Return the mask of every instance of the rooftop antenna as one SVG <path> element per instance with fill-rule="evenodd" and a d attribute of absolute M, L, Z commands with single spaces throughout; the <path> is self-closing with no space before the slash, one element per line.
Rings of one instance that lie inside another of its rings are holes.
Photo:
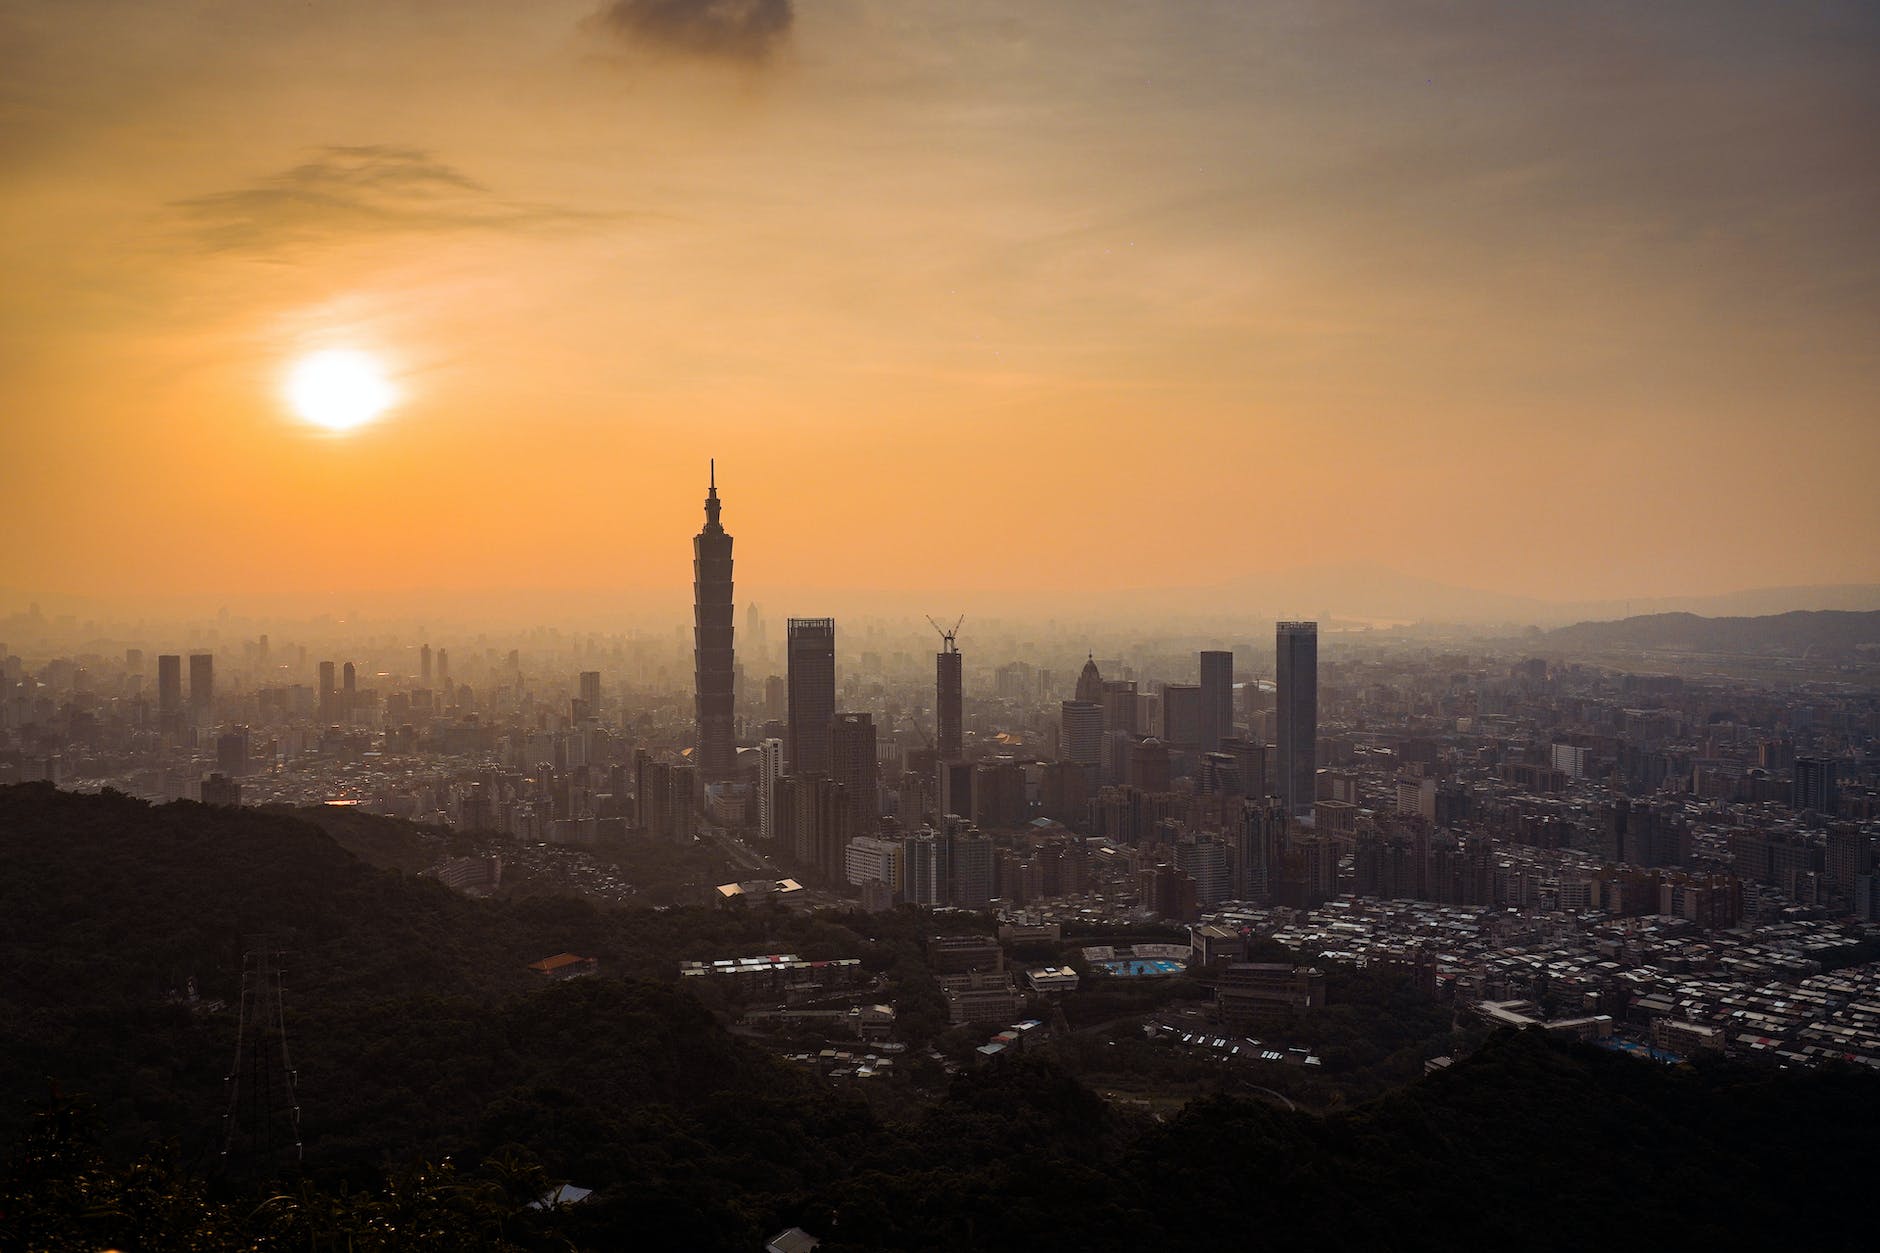
<path fill-rule="evenodd" d="M 955 641 L 958 630 L 964 620 L 965 615 L 963 613 L 956 621 L 953 628 L 949 629 L 944 627 L 929 614 L 926 619 L 940 635 L 943 642 L 943 653 L 956 653 L 957 649 Z"/>

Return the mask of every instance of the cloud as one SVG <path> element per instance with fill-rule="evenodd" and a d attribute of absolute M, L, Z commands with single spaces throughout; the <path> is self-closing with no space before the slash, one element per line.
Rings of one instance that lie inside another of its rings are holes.
<path fill-rule="evenodd" d="M 602 28 L 629 42 L 674 52 L 752 62 L 764 60 L 788 35 L 794 18 L 793 0 L 612 0 L 595 15 Z"/>
<path fill-rule="evenodd" d="M 595 220 L 597 215 L 550 206 L 501 200 L 487 187 L 421 149 L 379 145 L 322 147 L 311 160 L 238 188 L 174 202 L 197 242 L 210 251 L 263 252 L 338 241 L 362 235 L 470 231 L 520 232 L 570 227 Z"/>

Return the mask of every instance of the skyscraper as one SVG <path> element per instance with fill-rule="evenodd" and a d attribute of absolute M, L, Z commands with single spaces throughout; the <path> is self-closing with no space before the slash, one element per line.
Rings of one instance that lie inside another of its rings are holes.
<path fill-rule="evenodd" d="M 601 695 L 601 674 L 597 671 L 582 671 L 579 675 L 579 698 L 585 707 L 587 717 L 596 719 L 600 717 Z"/>
<path fill-rule="evenodd" d="M 1794 762 L 1793 779 L 1791 791 L 1791 807 L 1800 810 L 1809 810 L 1832 816 L 1838 812 L 1838 793 L 1837 764 L 1833 759 L 1818 757 L 1797 757 Z"/>
<path fill-rule="evenodd" d="M 1104 682 L 1094 660 L 1094 656 L 1090 655 L 1080 674 L 1075 691 L 1074 699 L 1079 702 L 1095 704 L 1100 706 L 1103 702 Z"/>
<path fill-rule="evenodd" d="M 787 624 L 788 723 L 786 749 L 788 773 L 795 776 L 832 772 L 831 728 L 835 710 L 835 627 L 833 618 L 790 619 Z"/>
<path fill-rule="evenodd" d="M 158 655 L 158 711 L 165 730 L 173 729 L 182 714 L 183 700 L 180 655 Z"/>
<path fill-rule="evenodd" d="M 852 813 L 849 829 L 852 836 L 874 836 L 879 828 L 879 805 L 877 736 L 871 715 L 864 713 L 841 713 L 834 716 L 831 731 L 832 779 L 843 788 Z"/>
<path fill-rule="evenodd" d="M 189 700 L 192 716 L 199 721 L 207 721 L 213 705 L 213 655 L 208 653 L 190 654 L 189 663 L 190 685 Z"/>
<path fill-rule="evenodd" d="M 1162 738 L 1170 744 L 1188 747 L 1199 746 L 1203 735 L 1203 689 L 1194 685 L 1169 683 L 1164 686 L 1161 694 L 1162 710 Z"/>
<path fill-rule="evenodd" d="M 421 646 L 420 655 L 421 685 L 426 688 L 432 687 L 432 650 L 428 643 Z"/>
<path fill-rule="evenodd" d="M 730 778 L 735 772 L 734 696 L 733 539 L 720 523 L 721 506 L 715 490 L 715 459 L 711 464 L 704 527 L 694 540 L 695 604 L 695 694 L 700 771 L 707 782 Z"/>
<path fill-rule="evenodd" d="M 1233 654 L 1229 651 L 1208 650 L 1200 652 L 1200 746 L 1203 751 L 1219 751 L 1222 741 L 1233 735 Z"/>
<path fill-rule="evenodd" d="M 1080 764 L 1090 771 L 1088 782 L 1094 786 L 1102 760 L 1103 736 L 1103 712 L 1100 704 L 1078 700 L 1062 702 L 1059 759 Z"/>
<path fill-rule="evenodd" d="M 963 755 L 962 711 L 962 661 L 952 634 L 943 632 L 943 649 L 936 654 L 936 705 L 938 734 L 935 747 L 942 759 L 957 759 Z"/>
<path fill-rule="evenodd" d="M 1311 813 L 1314 797 L 1317 715 L 1317 622 L 1278 622 L 1276 630 L 1276 716 L 1275 787 L 1289 814 Z"/>
<path fill-rule="evenodd" d="M 766 841 L 774 841 L 779 835 L 779 805 L 778 786 L 783 776 L 783 744 L 780 739 L 766 738 L 759 745 L 760 760 L 757 784 L 757 805 L 760 837 Z"/>

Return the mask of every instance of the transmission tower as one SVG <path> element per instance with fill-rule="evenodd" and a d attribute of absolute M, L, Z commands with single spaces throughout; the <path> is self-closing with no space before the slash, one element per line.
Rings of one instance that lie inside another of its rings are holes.
<path fill-rule="evenodd" d="M 222 1155 L 225 1166 L 244 1156 L 260 1161 L 291 1150 L 295 1166 L 301 1163 L 303 1148 L 296 1088 L 297 1074 L 291 1062 L 284 1022 L 283 951 L 272 947 L 268 936 L 251 936 L 244 954 L 238 1017 L 238 1033 L 234 1063 L 225 1080 L 229 1105 L 224 1116 L 225 1139 Z"/>

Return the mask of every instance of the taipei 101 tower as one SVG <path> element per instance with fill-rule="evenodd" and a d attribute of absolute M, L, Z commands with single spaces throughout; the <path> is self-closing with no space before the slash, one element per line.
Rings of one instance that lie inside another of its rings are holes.
<path fill-rule="evenodd" d="M 715 460 L 711 463 L 710 484 L 704 506 L 706 523 L 694 540 L 695 604 L 695 675 L 698 734 L 698 765 L 704 782 L 723 781 L 735 776 L 733 602 L 733 540 L 720 523 L 721 505 L 715 489 Z"/>

